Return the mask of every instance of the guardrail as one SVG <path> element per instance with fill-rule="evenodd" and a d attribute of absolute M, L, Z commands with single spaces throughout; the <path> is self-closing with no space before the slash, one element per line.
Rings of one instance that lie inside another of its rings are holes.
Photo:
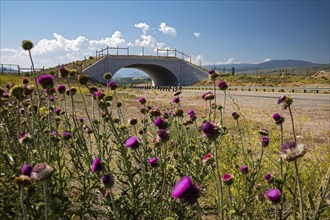
<path fill-rule="evenodd" d="M 259 92 L 257 91 L 264 92 L 289 92 L 296 93 L 294 92 L 307 93 L 307 92 L 314 93 L 318 93 L 322 91 L 323 92 L 330 93 L 330 87 L 326 88 L 327 87 L 260 87 L 254 86 L 250 87 L 246 86 L 232 86 L 227 89 L 230 91 L 254 91 Z M 163 91 L 168 91 L 187 90 L 208 90 L 212 91 L 213 90 L 213 86 L 131 86 L 131 88 L 142 90 L 154 90 L 152 89 Z"/>

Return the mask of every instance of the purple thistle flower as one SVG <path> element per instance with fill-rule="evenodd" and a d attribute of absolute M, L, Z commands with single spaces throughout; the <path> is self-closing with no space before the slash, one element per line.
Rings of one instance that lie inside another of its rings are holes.
<path fill-rule="evenodd" d="M 286 141 L 281 147 L 280 152 L 280 156 L 285 160 L 289 162 L 293 161 L 300 157 L 304 156 L 304 155 L 307 151 L 307 150 L 303 144 L 298 144 L 294 141 Z"/>
<path fill-rule="evenodd" d="M 116 90 L 117 86 L 117 84 L 113 81 L 112 81 L 108 83 L 107 86 L 109 88 L 112 90 Z"/>
<path fill-rule="evenodd" d="M 31 135 L 28 133 L 22 132 L 22 133 L 19 139 L 19 143 L 22 143 L 20 144 L 24 143 L 24 144 L 28 143 L 31 139 Z"/>
<path fill-rule="evenodd" d="M 204 96 L 204 100 L 213 100 L 214 98 L 213 92 L 212 94 L 211 92 L 209 93 Z"/>
<path fill-rule="evenodd" d="M 264 178 L 267 183 L 270 183 L 273 179 L 272 175 L 268 173 L 264 175 Z"/>
<path fill-rule="evenodd" d="M 280 114 L 276 113 L 274 115 L 273 113 L 273 118 L 275 123 L 278 125 L 280 125 L 284 122 L 285 118 L 280 116 Z"/>
<path fill-rule="evenodd" d="M 94 173 L 98 171 L 102 170 L 103 167 L 102 162 L 100 158 L 95 158 L 92 165 L 92 172 L 94 172 Z"/>
<path fill-rule="evenodd" d="M 278 102 L 278 104 L 281 104 L 283 109 L 287 109 L 293 102 L 293 98 L 289 96 L 281 95 L 283 96 L 279 97 Z"/>
<path fill-rule="evenodd" d="M 67 70 L 64 66 L 60 66 L 59 69 L 59 73 L 60 77 L 64 77 L 63 78 L 67 77 L 70 73 L 71 72 Z"/>
<path fill-rule="evenodd" d="M 225 81 L 223 81 L 223 80 L 219 82 L 218 86 L 220 90 L 225 90 L 229 87 L 228 86 Z"/>
<path fill-rule="evenodd" d="M 263 147 L 267 147 L 269 144 L 270 138 L 266 136 L 264 136 L 261 138 L 261 142 Z"/>
<path fill-rule="evenodd" d="M 212 92 L 209 92 L 202 94 L 202 96 L 201 96 L 203 100 L 206 100 L 205 97 L 210 94 L 214 94 Z"/>
<path fill-rule="evenodd" d="M 188 111 L 188 115 L 191 117 L 195 116 L 195 114 L 194 110 L 189 109 L 191 110 Z"/>
<path fill-rule="evenodd" d="M 180 101 L 180 100 L 179 96 L 177 96 L 173 98 L 173 102 L 175 103 L 179 103 Z"/>
<path fill-rule="evenodd" d="M 57 89 L 57 90 L 60 94 L 64 94 L 66 90 L 66 87 L 62 84 L 58 86 Z"/>
<path fill-rule="evenodd" d="M 23 165 L 21 169 L 22 174 L 27 176 L 31 176 L 31 174 L 33 167 L 29 164 L 31 163 L 27 163 Z"/>
<path fill-rule="evenodd" d="M 157 132 L 158 137 L 163 141 L 164 141 L 168 140 L 169 136 L 169 135 L 165 129 L 159 129 Z"/>
<path fill-rule="evenodd" d="M 212 157 L 213 156 L 209 153 L 207 153 L 207 154 L 203 156 L 202 161 L 204 163 L 208 162 Z"/>
<path fill-rule="evenodd" d="M 236 112 L 232 112 L 232 114 L 231 114 L 234 119 L 237 120 L 239 120 L 237 119 L 241 116 Z"/>
<path fill-rule="evenodd" d="M 204 122 L 200 128 L 200 129 L 208 138 L 212 137 L 216 134 L 216 130 L 214 125 L 210 122 L 206 121 L 208 122 Z"/>
<path fill-rule="evenodd" d="M 146 162 L 153 167 L 156 167 L 158 164 L 158 158 L 156 157 L 152 157 L 154 158 L 151 158 Z"/>
<path fill-rule="evenodd" d="M 197 184 L 193 183 L 189 176 L 185 176 L 179 180 L 172 189 L 171 196 L 172 194 L 172 197 L 176 199 L 176 198 L 180 199 L 188 204 L 192 204 L 196 203 L 201 194 L 200 189 L 200 188 Z"/>
<path fill-rule="evenodd" d="M 281 193 L 280 190 L 279 190 L 275 188 L 270 188 L 272 189 L 269 189 L 266 193 L 267 198 L 274 204 L 277 204 L 280 200 Z"/>
<path fill-rule="evenodd" d="M 50 177 L 54 170 L 53 169 L 53 168 L 48 165 L 44 163 L 37 163 L 33 168 L 31 172 L 31 178 L 38 181 L 42 181 L 47 179 L 50 178 Z"/>
<path fill-rule="evenodd" d="M 208 74 L 211 75 L 216 73 L 215 70 L 212 70 L 208 71 Z"/>
<path fill-rule="evenodd" d="M 163 112 L 163 117 L 164 119 L 168 119 L 169 117 L 169 113 L 167 112 Z"/>
<path fill-rule="evenodd" d="M 138 140 L 135 136 L 132 136 L 128 138 L 125 142 L 125 146 L 128 148 L 137 149 L 135 148 L 139 147 L 140 144 Z"/>
<path fill-rule="evenodd" d="M 234 178 L 232 174 L 224 174 L 221 178 L 221 179 L 224 183 L 224 184 L 228 186 L 232 185 L 233 181 L 234 183 Z"/>
<path fill-rule="evenodd" d="M 141 98 L 138 99 L 138 100 L 141 104 L 145 104 L 146 103 L 146 99 L 143 97 Z"/>
<path fill-rule="evenodd" d="M 44 89 L 49 88 L 53 88 L 54 84 L 54 77 L 52 75 L 46 74 L 48 75 L 43 75 L 38 78 L 37 80 L 38 84 L 40 84 Z"/>
<path fill-rule="evenodd" d="M 61 111 L 61 108 L 56 108 L 55 113 L 58 115 L 60 115 Z"/>
<path fill-rule="evenodd" d="M 112 175 L 110 174 L 106 174 L 102 176 L 102 182 L 106 187 L 111 188 L 114 184 L 114 179 Z"/>
<path fill-rule="evenodd" d="M 155 125 L 160 129 L 160 128 L 164 128 L 165 122 L 162 118 L 158 117 L 157 117 L 154 122 Z"/>
<path fill-rule="evenodd" d="M 64 140 L 68 140 L 72 138 L 73 136 L 70 132 L 64 131 L 63 131 L 61 135 Z"/>
<path fill-rule="evenodd" d="M 285 95 L 281 95 L 283 96 L 280 96 L 278 100 L 278 104 L 280 104 L 286 101 L 287 97 Z"/>
<path fill-rule="evenodd" d="M 248 166 L 245 165 L 241 167 L 240 170 L 243 174 L 249 173 L 248 172 Z"/>

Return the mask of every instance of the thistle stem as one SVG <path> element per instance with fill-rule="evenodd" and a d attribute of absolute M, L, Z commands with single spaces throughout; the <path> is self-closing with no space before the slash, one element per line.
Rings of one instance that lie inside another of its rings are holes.
<path fill-rule="evenodd" d="M 202 220 L 202 210 L 198 201 L 197 199 L 196 205 L 197 203 L 197 208 L 199 219 Z"/>
<path fill-rule="evenodd" d="M 295 173 L 297 181 L 299 191 L 300 201 L 299 200 L 300 209 L 301 219 L 304 220 L 305 220 L 304 212 L 303 201 L 303 196 L 302 191 L 301 180 L 299 175 L 298 168 L 297 160 L 295 160 L 294 163 L 295 169 Z"/>
<path fill-rule="evenodd" d="M 45 220 L 49 219 L 48 218 L 48 197 L 47 199 L 48 195 L 48 181 L 47 179 L 43 181 L 43 188 L 44 194 L 45 210 Z"/>
<path fill-rule="evenodd" d="M 23 220 L 26 220 L 27 219 L 26 212 L 24 206 L 24 191 L 23 186 L 20 186 L 20 203 L 22 211 L 22 214 Z"/>
<path fill-rule="evenodd" d="M 233 218 L 231 217 L 231 213 L 230 213 L 232 209 L 232 196 L 230 186 L 228 186 L 229 201 L 229 219 Z"/>
<path fill-rule="evenodd" d="M 294 141 L 297 142 L 297 139 L 295 129 L 293 116 L 290 106 L 288 107 L 291 119 L 292 125 L 292 129 L 293 133 Z"/>
<path fill-rule="evenodd" d="M 284 140 L 283 142 L 284 137 L 283 132 L 283 126 L 284 125 L 280 124 L 281 139 L 280 142 L 281 140 L 281 145 L 282 147 Z M 283 160 L 281 156 L 280 158 L 280 167 L 281 177 L 283 180 Z"/>
<path fill-rule="evenodd" d="M 218 180 L 219 184 L 220 194 L 220 216 L 222 220 L 224 219 L 223 216 L 223 207 L 222 209 L 223 203 L 223 190 L 221 180 L 219 161 L 217 160 L 219 160 L 217 145 L 215 140 L 214 144 L 215 150 L 215 155 L 216 167 Z"/>
<path fill-rule="evenodd" d="M 111 188 L 110 189 L 110 197 L 113 208 L 114 213 L 115 217 L 115 219 L 118 219 L 118 213 L 116 205 L 114 200 L 114 196 L 113 196 Z"/>
<path fill-rule="evenodd" d="M 217 109 L 216 102 L 217 104 L 216 99 L 216 89 L 215 78 L 213 81 L 214 96 L 214 112 L 213 121 L 215 121 L 216 115 L 216 110 Z"/>
<path fill-rule="evenodd" d="M 222 116 L 222 121 L 224 124 L 225 107 L 226 105 L 226 90 L 224 90 L 224 102 Z"/>
<path fill-rule="evenodd" d="M 31 63 L 32 67 L 32 71 L 35 84 L 37 90 L 38 104 L 38 111 L 40 107 L 40 99 L 41 101 L 40 96 L 40 92 L 38 87 L 37 80 L 35 74 L 35 69 L 32 57 L 31 52 L 32 51 L 28 50 Z"/>

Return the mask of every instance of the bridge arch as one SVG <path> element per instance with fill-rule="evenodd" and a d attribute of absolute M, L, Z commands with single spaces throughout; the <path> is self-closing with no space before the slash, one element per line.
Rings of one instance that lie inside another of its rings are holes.
<path fill-rule="evenodd" d="M 100 81 L 104 81 L 103 76 L 104 72 L 109 72 L 115 75 L 117 71 L 123 68 L 133 68 L 138 69 L 145 72 L 152 80 L 154 86 L 179 86 L 192 84 L 200 80 L 207 78 L 208 74 L 205 70 L 199 68 L 181 59 L 174 57 L 145 56 L 120 55 L 106 55 L 105 57 L 84 70 L 82 71 L 93 79 Z"/>
<path fill-rule="evenodd" d="M 178 85 L 178 80 L 177 78 L 171 71 L 164 67 L 159 65 L 151 64 L 141 64 L 137 63 L 135 64 L 131 64 L 123 67 L 119 69 L 119 70 L 123 68 L 132 68 L 140 70 L 144 72 L 151 78 L 153 86 L 158 85 L 167 86 Z M 118 70 L 117 71 L 112 74 L 115 75 Z"/>

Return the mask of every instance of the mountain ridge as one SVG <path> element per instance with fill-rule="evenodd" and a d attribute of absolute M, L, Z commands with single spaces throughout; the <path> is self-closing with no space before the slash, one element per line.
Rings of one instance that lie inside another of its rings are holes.
<path fill-rule="evenodd" d="M 322 65 L 328 65 L 326 64 L 312 63 L 312 62 L 301 60 L 286 59 L 284 60 L 272 60 L 260 63 L 254 64 L 249 63 L 229 64 L 212 65 L 208 65 L 202 66 L 205 68 L 210 69 L 217 68 L 215 69 L 223 68 L 230 69 L 234 67 L 235 68 L 235 72 L 250 71 L 248 70 L 267 69 L 283 68 L 292 67 L 306 67 Z"/>

